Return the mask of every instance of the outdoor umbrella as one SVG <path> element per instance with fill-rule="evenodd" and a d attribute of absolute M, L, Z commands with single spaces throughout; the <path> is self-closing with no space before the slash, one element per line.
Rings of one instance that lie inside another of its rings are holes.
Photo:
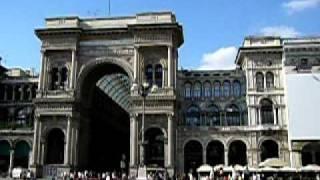
<path fill-rule="evenodd" d="M 309 164 L 309 165 L 301 167 L 299 170 L 302 172 L 320 172 L 320 166 L 315 164 Z"/>
<path fill-rule="evenodd" d="M 201 165 L 198 169 L 197 167 L 197 172 L 206 172 L 210 173 L 212 171 L 212 167 L 210 165 L 206 164 L 203 164 L 205 165 Z"/>
<path fill-rule="evenodd" d="M 278 159 L 280 158 L 269 158 L 259 164 L 259 167 L 271 167 L 278 168 L 286 166 L 288 166 L 288 163 L 284 162 L 285 161 Z"/>

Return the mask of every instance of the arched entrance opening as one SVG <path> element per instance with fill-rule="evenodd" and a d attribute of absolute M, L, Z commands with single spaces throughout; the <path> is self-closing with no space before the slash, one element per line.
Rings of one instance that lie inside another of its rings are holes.
<path fill-rule="evenodd" d="M 191 171 L 192 173 L 196 173 L 196 169 L 203 164 L 203 149 L 201 143 L 195 140 L 191 140 L 185 145 L 184 150 L 184 167 L 185 173 L 187 173 Z"/>
<path fill-rule="evenodd" d="M 224 145 L 219 141 L 214 140 L 209 143 L 206 150 L 207 150 L 206 155 L 206 159 L 208 164 L 212 166 L 214 166 L 220 164 L 224 164 Z"/>
<path fill-rule="evenodd" d="M 237 165 L 235 164 L 243 165 L 243 166 L 247 164 L 247 151 L 246 144 L 239 140 L 235 140 L 237 141 L 233 141 L 229 146 L 229 150 L 228 155 L 229 165 Z"/>
<path fill-rule="evenodd" d="M 320 165 L 320 144 L 318 143 L 310 143 L 306 145 L 302 148 L 301 156 L 302 160 L 302 165 L 305 166 L 309 164 L 315 164 Z"/>
<path fill-rule="evenodd" d="M 31 148 L 30 148 L 29 144 L 25 141 L 20 141 L 16 143 L 14 151 L 14 165 L 15 167 L 19 167 L 28 168 L 29 160 L 29 156 Z"/>
<path fill-rule="evenodd" d="M 1 140 L 0 143 L 0 171 L 3 172 L 7 172 L 9 167 L 10 159 L 10 152 L 11 148 L 9 142 L 4 140 Z"/>
<path fill-rule="evenodd" d="M 118 65 L 106 62 L 96 64 L 93 66 L 88 65 L 81 74 L 80 77 L 78 91 L 80 95 L 80 130 L 79 137 L 80 141 L 79 146 L 79 158 L 78 160 L 80 169 L 88 169 L 96 171 L 112 171 L 120 169 L 120 161 L 124 159 L 127 168 L 128 167 L 130 138 L 130 130 L 129 109 L 131 105 L 130 100 L 130 91 L 131 81 L 127 71 Z"/>
<path fill-rule="evenodd" d="M 278 145 L 275 141 L 271 140 L 268 140 L 264 141 L 261 145 L 260 149 L 261 153 L 260 156 L 261 162 L 269 158 L 275 158 L 279 157 L 279 150 Z"/>
<path fill-rule="evenodd" d="M 151 128 L 147 130 L 145 134 L 146 149 L 146 165 L 151 166 L 160 167 L 164 167 L 164 136 L 162 131 L 158 128 Z"/>
<path fill-rule="evenodd" d="M 65 140 L 65 136 L 62 130 L 57 128 L 51 129 L 47 136 L 47 143 L 46 156 L 45 160 L 46 164 L 63 164 L 64 162 L 64 150 Z"/>

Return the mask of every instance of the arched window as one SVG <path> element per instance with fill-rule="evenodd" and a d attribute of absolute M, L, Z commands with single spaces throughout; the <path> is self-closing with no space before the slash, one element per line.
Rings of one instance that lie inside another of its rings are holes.
<path fill-rule="evenodd" d="M 153 69 L 152 64 L 151 66 L 150 64 L 146 66 L 145 69 L 145 79 L 149 84 L 149 86 L 152 86 L 153 82 Z"/>
<path fill-rule="evenodd" d="M 239 97 L 241 93 L 241 86 L 239 81 L 238 80 L 234 80 L 236 81 L 233 81 L 233 95 L 237 97 Z"/>
<path fill-rule="evenodd" d="M 29 157 L 29 153 L 31 149 L 28 143 L 24 141 L 18 141 L 20 142 L 16 143 L 14 151 L 14 164 L 15 166 L 19 166 L 24 168 L 28 168 Z"/>
<path fill-rule="evenodd" d="M 3 172 L 7 172 L 9 167 L 10 161 L 10 153 L 11 147 L 8 141 L 2 140 L 0 142 L 0 171 Z"/>
<path fill-rule="evenodd" d="M 302 149 L 301 154 L 301 161 L 303 166 L 305 166 L 309 164 L 315 164 L 320 165 L 320 144 L 315 142 L 314 143 L 310 143 L 305 145 Z"/>
<path fill-rule="evenodd" d="M 247 164 L 247 151 L 246 144 L 239 140 L 235 140 L 237 141 L 233 141 L 229 146 L 229 150 L 228 155 L 229 165 L 234 165 L 238 164 L 243 166 Z"/>
<path fill-rule="evenodd" d="M 220 124 L 220 113 L 219 108 L 215 105 L 211 104 L 213 105 L 209 105 L 207 111 L 208 111 L 207 114 L 207 125 L 212 126 L 219 126 Z"/>
<path fill-rule="evenodd" d="M 206 156 L 207 162 L 209 165 L 213 166 L 221 164 L 224 164 L 224 146 L 220 141 L 214 140 L 208 144 L 206 151 L 207 150 Z"/>
<path fill-rule="evenodd" d="M 221 85 L 219 81 L 215 81 L 214 84 L 214 90 L 213 88 L 214 92 L 213 95 L 214 93 L 214 97 L 220 97 L 220 87 Z"/>
<path fill-rule="evenodd" d="M 223 86 L 223 93 L 224 97 L 229 97 L 230 95 L 230 82 L 228 81 L 224 81 Z"/>
<path fill-rule="evenodd" d="M 199 126 L 200 124 L 200 111 L 198 107 L 196 106 L 193 106 L 189 107 L 186 113 L 186 124 L 189 126 Z"/>
<path fill-rule="evenodd" d="M 47 137 L 47 150 L 46 159 L 46 164 L 63 164 L 64 162 L 64 151 L 65 137 L 63 132 L 59 129 L 52 129 L 49 133 Z"/>
<path fill-rule="evenodd" d="M 273 106 L 272 102 L 268 99 L 263 99 L 263 101 L 262 99 L 260 103 L 261 109 L 261 123 L 264 124 L 274 124 Z"/>
<path fill-rule="evenodd" d="M 203 149 L 201 143 L 195 140 L 191 140 L 185 145 L 184 150 L 184 167 L 185 173 L 189 173 L 191 171 L 194 173 L 196 173 L 196 169 L 201 165 L 203 164 Z"/>
<path fill-rule="evenodd" d="M 269 158 L 275 158 L 279 157 L 279 150 L 278 145 L 275 141 L 271 140 L 267 140 L 262 143 L 260 148 L 261 154 L 260 153 L 261 162 Z"/>
<path fill-rule="evenodd" d="M 263 91 L 264 87 L 264 77 L 263 73 L 259 72 L 257 72 L 256 75 L 256 87 L 258 91 Z"/>
<path fill-rule="evenodd" d="M 162 87 L 163 77 L 163 70 L 161 65 L 159 64 L 158 63 L 155 67 L 155 81 L 156 85 L 160 88 Z"/>
<path fill-rule="evenodd" d="M 204 90 L 203 95 L 204 93 L 204 97 L 210 97 L 211 95 L 211 86 L 210 81 L 209 83 L 208 81 L 204 83 L 204 88 L 203 88 Z"/>
<path fill-rule="evenodd" d="M 201 98 L 201 83 L 200 82 L 196 82 L 194 85 L 193 90 L 193 97 L 199 98 L 200 96 Z"/>
<path fill-rule="evenodd" d="M 239 126 L 241 125 L 240 114 L 239 108 L 235 105 L 231 105 L 226 108 L 226 122 L 228 126 Z"/>
<path fill-rule="evenodd" d="M 266 88 L 273 88 L 274 86 L 274 76 L 272 72 L 267 72 L 266 75 Z"/>
<path fill-rule="evenodd" d="M 191 96 L 192 87 L 191 83 L 185 83 L 184 88 L 184 94 L 186 98 L 190 98 Z"/>

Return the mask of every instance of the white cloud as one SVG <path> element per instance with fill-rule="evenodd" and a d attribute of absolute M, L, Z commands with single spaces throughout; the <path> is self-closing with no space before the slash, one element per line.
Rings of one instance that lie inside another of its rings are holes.
<path fill-rule="evenodd" d="M 260 30 L 260 33 L 265 36 L 273 36 L 290 37 L 296 37 L 302 34 L 296 30 L 294 29 L 296 28 L 285 26 L 271 26 L 269 27 L 265 27 Z"/>
<path fill-rule="evenodd" d="M 217 70 L 221 69 L 222 70 L 235 68 L 235 64 L 234 63 L 237 53 L 237 48 L 233 46 L 229 46 L 231 47 L 224 47 L 212 52 L 206 53 L 203 56 L 201 61 L 201 65 L 197 68 L 200 70 L 213 70 L 213 69 Z"/>
<path fill-rule="evenodd" d="M 309 8 L 313 8 L 319 6 L 320 4 L 320 0 L 291 0 L 289 1 L 284 3 L 283 6 L 287 9 L 288 13 L 293 14 L 291 13 L 302 11 Z"/>

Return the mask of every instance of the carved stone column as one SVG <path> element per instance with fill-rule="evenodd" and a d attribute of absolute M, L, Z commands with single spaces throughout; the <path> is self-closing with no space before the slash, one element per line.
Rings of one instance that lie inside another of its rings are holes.
<path fill-rule="evenodd" d="M 71 54 L 72 60 L 71 68 L 70 79 L 69 88 L 72 89 L 74 88 L 75 74 L 76 66 L 75 68 L 75 64 L 76 58 L 75 60 L 76 56 L 76 50 L 74 49 L 72 49 L 72 56 Z"/>
<path fill-rule="evenodd" d="M 71 121 L 72 117 L 68 116 L 67 125 L 67 132 L 66 143 L 65 154 L 64 158 L 65 156 L 64 163 L 65 165 L 69 165 L 70 163 L 70 158 L 69 158 L 71 153 L 70 151 L 71 141 L 70 136 L 71 138 Z"/>
<path fill-rule="evenodd" d="M 45 64 L 45 51 L 43 50 L 41 50 L 41 67 L 39 79 L 39 83 L 38 90 L 43 89 L 44 85 L 44 80 Z"/>
<path fill-rule="evenodd" d="M 40 158 L 40 164 L 43 165 L 44 165 L 44 161 L 45 157 L 44 158 L 45 154 L 45 145 L 46 143 L 44 139 L 43 138 L 40 142 L 40 151 L 41 149 Z"/>
<path fill-rule="evenodd" d="M 12 148 L 10 151 L 10 155 L 9 168 L 9 174 L 10 176 L 13 168 L 14 163 L 13 165 L 14 161 L 13 163 L 14 157 L 14 151 Z"/>
<path fill-rule="evenodd" d="M 30 167 L 32 164 L 33 159 L 32 158 L 32 151 L 33 150 L 29 151 L 28 158 L 28 169 L 30 169 Z"/>
<path fill-rule="evenodd" d="M 248 117 L 247 115 L 248 122 L 248 126 L 252 126 L 253 125 L 251 115 L 252 108 L 250 107 L 249 106 L 247 112 L 248 110 Z"/>
<path fill-rule="evenodd" d="M 207 157 L 206 159 L 207 153 L 206 148 L 203 148 L 203 164 L 207 164 Z"/>
<path fill-rule="evenodd" d="M 131 167 L 135 167 L 137 164 L 137 131 L 137 120 L 135 115 L 131 115 L 130 118 L 130 165 Z"/>
<path fill-rule="evenodd" d="M 173 87 L 173 71 L 172 56 L 172 47 L 170 46 L 168 46 L 168 87 Z"/>
<path fill-rule="evenodd" d="M 137 84 L 138 82 L 139 65 L 139 50 L 137 46 L 135 46 L 134 49 L 134 65 L 133 63 L 134 67 L 134 77 L 133 82 Z"/>
<path fill-rule="evenodd" d="M 37 145 L 38 140 L 39 124 L 39 120 L 38 118 L 40 117 L 36 116 L 35 115 L 34 126 L 34 135 L 33 140 L 32 155 L 32 160 L 31 164 L 34 165 L 38 164 L 37 163 L 38 151 Z"/>
<path fill-rule="evenodd" d="M 261 109 L 259 106 L 257 109 L 258 118 L 257 116 L 258 120 L 257 121 L 259 126 L 260 125 L 262 124 L 261 113 Z"/>
<path fill-rule="evenodd" d="M 171 167 L 173 166 L 174 158 L 174 133 L 173 128 L 174 130 L 173 123 L 173 118 L 171 114 L 169 114 L 168 117 L 168 166 Z"/>
<path fill-rule="evenodd" d="M 290 153 L 292 153 L 292 166 L 296 168 L 298 168 L 302 167 L 301 155 L 301 151 L 294 150 Z"/>
<path fill-rule="evenodd" d="M 224 161 L 225 166 L 228 166 L 228 160 L 229 162 L 228 157 L 228 150 L 226 149 L 224 153 L 224 155 L 225 159 L 224 157 L 225 163 Z"/>
<path fill-rule="evenodd" d="M 43 140 L 42 139 L 41 135 L 42 123 L 40 119 L 38 119 L 39 126 L 38 124 L 37 144 L 36 143 L 37 147 L 37 163 L 40 165 L 42 162 L 41 157 L 42 159 L 42 155 L 41 152 L 42 154 L 42 150 L 41 148 L 42 144 L 41 144 Z"/>
<path fill-rule="evenodd" d="M 266 85 L 266 75 L 267 74 L 263 73 L 264 77 L 263 80 L 264 80 L 263 84 L 264 82 L 264 86 L 263 90 L 265 90 L 267 88 Z"/>
<path fill-rule="evenodd" d="M 276 116 L 277 110 L 276 111 L 277 108 L 274 104 L 273 109 L 274 123 L 274 125 L 277 125 L 277 114 Z"/>
<path fill-rule="evenodd" d="M 44 60 L 44 67 L 43 76 L 43 80 L 42 89 L 45 90 L 46 88 L 47 83 L 48 85 L 48 74 L 49 76 L 48 72 L 49 74 L 48 59 L 44 54 L 43 62 Z"/>
<path fill-rule="evenodd" d="M 76 129 L 75 134 L 75 146 L 78 147 L 77 145 L 79 140 L 78 136 L 79 138 L 79 131 L 80 130 Z M 75 157 L 74 161 L 75 163 L 73 164 L 78 164 L 78 152 L 76 148 L 75 150 Z"/>

